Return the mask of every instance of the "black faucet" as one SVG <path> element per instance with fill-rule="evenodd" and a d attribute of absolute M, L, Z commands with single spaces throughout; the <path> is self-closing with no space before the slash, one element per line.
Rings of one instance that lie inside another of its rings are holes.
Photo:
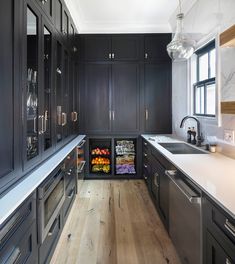
<path fill-rule="evenodd" d="M 180 128 L 184 128 L 183 127 L 184 122 L 188 119 L 192 119 L 196 121 L 197 123 L 197 146 L 199 146 L 200 148 L 202 141 L 203 143 L 203 140 L 200 128 L 200 123 L 198 119 L 192 116 L 185 116 L 182 120 L 180 126 Z"/>

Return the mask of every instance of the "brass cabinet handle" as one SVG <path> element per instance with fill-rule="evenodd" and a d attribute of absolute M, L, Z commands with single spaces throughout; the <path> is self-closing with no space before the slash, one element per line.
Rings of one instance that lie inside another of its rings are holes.
<path fill-rule="evenodd" d="M 112 54 L 112 59 L 116 58 L 115 57 L 115 54 L 113 52 Z"/>
<path fill-rule="evenodd" d="M 61 115 L 62 110 L 62 106 L 57 106 L 57 123 L 59 126 L 62 125 L 62 113 Z"/>
<path fill-rule="evenodd" d="M 109 53 L 109 59 L 113 58 L 112 57 L 111 53 Z"/>
<path fill-rule="evenodd" d="M 114 122 L 115 118 L 115 111 L 112 111 L 112 119 Z"/>
<path fill-rule="evenodd" d="M 232 264 L 230 260 L 227 258 L 226 259 L 226 263 L 224 264 Z"/>
<path fill-rule="evenodd" d="M 37 124 L 36 126 L 37 117 L 38 116 L 34 117 L 33 122 L 34 123 L 33 128 L 34 133 L 37 134 L 37 129 L 36 128 Z"/>
<path fill-rule="evenodd" d="M 149 117 L 149 113 L 147 107 L 145 110 L 145 117 L 146 121 L 147 121 Z"/>
<path fill-rule="evenodd" d="M 71 114 L 71 118 L 72 122 L 76 122 L 78 118 L 78 113 L 75 111 L 74 110 Z"/>
<path fill-rule="evenodd" d="M 58 69 L 57 67 L 56 72 L 61 75 L 62 73 L 62 72 L 59 67 Z"/>
<path fill-rule="evenodd" d="M 232 223 L 231 224 L 227 218 L 224 225 L 224 226 L 229 232 L 234 238 L 235 236 L 235 227 Z"/>
<path fill-rule="evenodd" d="M 44 120 L 44 128 L 43 132 L 44 134 L 47 130 L 47 126 L 48 116 L 48 112 L 46 109 L 45 114 L 45 116 L 43 116 Z"/>
<path fill-rule="evenodd" d="M 61 125 L 64 126 L 67 124 L 67 114 L 63 112 L 62 111 L 61 117 L 62 121 Z"/>

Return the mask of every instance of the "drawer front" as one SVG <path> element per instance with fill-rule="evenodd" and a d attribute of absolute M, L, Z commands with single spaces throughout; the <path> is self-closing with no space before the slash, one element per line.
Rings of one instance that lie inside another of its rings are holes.
<path fill-rule="evenodd" d="M 63 214 L 64 218 L 64 222 L 66 220 L 69 212 L 69 208 L 70 209 L 73 202 L 76 196 L 76 187 L 74 182 L 70 182 L 72 183 L 68 186 L 70 187 L 66 190 L 66 196 L 63 208 L 64 216 Z"/>
<path fill-rule="evenodd" d="M 36 192 L 34 192 L 14 213 L 6 220 L 0 228 L 0 249 L 5 242 L 23 225 L 26 230 L 30 224 L 36 219 Z"/>
<path fill-rule="evenodd" d="M 220 209 L 208 200 L 206 198 L 205 216 L 206 214 L 207 223 L 209 223 L 208 227 L 212 232 L 216 232 L 217 234 L 221 236 L 230 243 L 234 250 L 235 252 L 235 220 L 233 219 L 229 216 L 221 209 Z"/>
<path fill-rule="evenodd" d="M 224 249 L 208 231 L 207 230 L 206 237 L 206 264 L 234 264 L 235 262 L 234 255 L 233 257 L 228 254 Z"/>
<path fill-rule="evenodd" d="M 75 168 L 71 168 L 68 172 L 65 172 L 65 188 L 67 191 L 68 186 L 72 183 L 70 182 L 75 182 L 76 176 L 76 170 Z"/>
<path fill-rule="evenodd" d="M 61 234 L 62 227 L 61 214 L 59 214 L 52 225 L 51 229 L 49 230 L 48 234 L 43 243 L 40 247 L 39 250 L 39 263 L 42 264 L 49 263 L 57 242 L 59 238 L 60 232 Z"/>
<path fill-rule="evenodd" d="M 0 263 L 3 264 L 32 264 L 37 263 L 37 254 L 38 250 L 37 246 L 36 227 L 36 223 L 35 221 L 31 224 L 30 228 L 28 225 L 26 230 L 24 229 L 22 225 L 13 236 L 7 242 L 1 250 L 0 253 Z"/>
<path fill-rule="evenodd" d="M 146 156 L 146 157 L 151 155 L 151 149 L 150 145 L 147 141 L 143 140 L 143 157 Z"/>

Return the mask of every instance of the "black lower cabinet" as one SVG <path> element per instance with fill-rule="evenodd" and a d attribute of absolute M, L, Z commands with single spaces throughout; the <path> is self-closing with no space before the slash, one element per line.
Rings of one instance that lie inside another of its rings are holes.
<path fill-rule="evenodd" d="M 235 264 L 235 220 L 221 208 L 211 200 L 206 197 L 203 201 L 203 229 L 204 253 L 203 255 L 204 263 L 209 264 L 218 264 L 222 263 L 229 264 Z"/>
<path fill-rule="evenodd" d="M 24 263 L 31 264 L 37 263 L 38 255 L 37 238 L 36 215 L 36 194 L 34 193 L 5 221 L 5 222 L 0 228 L 0 263 L 3 264 L 15 263 L 19 264 Z"/>
<path fill-rule="evenodd" d="M 205 263 L 208 264 L 223 264 L 221 263 L 227 264 L 231 264 L 235 263 L 235 252 L 231 253 L 232 255 L 229 254 L 217 241 L 211 234 L 209 231 L 206 231 L 206 235 L 205 256 Z"/>
<path fill-rule="evenodd" d="M 51 258 L 55 249 L 56 245 L 58 241 L 63 228 L 62 219 L 63 212 L 61 211 L 58 215 L 51 227 L 42 245 L 40 245 L 39 250 L 39 263 L 41 264 L 45 264 L 50 263 Z"/>

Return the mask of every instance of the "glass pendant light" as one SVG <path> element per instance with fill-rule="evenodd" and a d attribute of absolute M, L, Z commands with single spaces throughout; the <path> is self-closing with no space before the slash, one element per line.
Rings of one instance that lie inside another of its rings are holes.
<path fill-rule="evenodd" d="M 175 61 L 181 61 L 189 59 L 191 57 L 195 50 L 195 41 L 187 36 L 187 34 L 183 33 L 183 21 L 184 15 L 181 10 L 181 0 L 179 0 L 180 13 L 176 15 L 177 21 L 177 23 L 176 32 L 173 39 L 172 40 L 167 46 L 167 50 L 168 54 L 174 62 Z"/>

